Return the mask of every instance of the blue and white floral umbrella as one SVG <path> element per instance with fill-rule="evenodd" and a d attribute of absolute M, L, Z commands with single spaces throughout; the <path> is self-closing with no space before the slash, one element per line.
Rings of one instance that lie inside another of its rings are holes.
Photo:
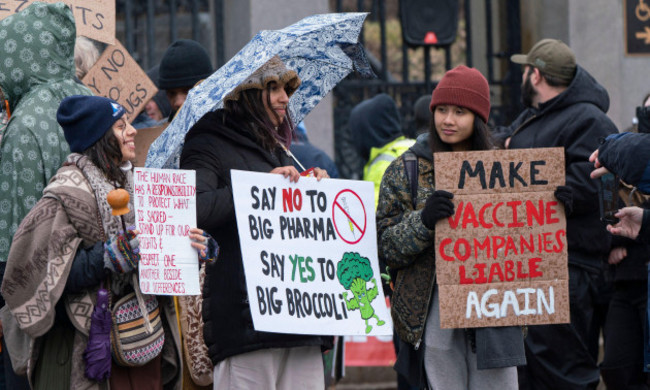
<path fill-rule="evenodd" d="M 224 97 L 256 70 L 277 54 L 289 68 L 297 72 L 302 82 L 299 88 L 292 96 L 289 103 L 289 112 L 294 123 L 299 123 L 336 84 L 355 69 L 362 70 L 364 59 L 357 43 L 358 37 L 367 13 L 331 13 L 311 16 L 281 30 L 267 30 L 259 32 L 244 48 L 202 83 L 190 91 L 184 104 L 175 118 L 160 136 L 150 145 L 145 166 L 155 168 L 178 168 L 180 155 L 187 131 L 207 112 L 222 108 Z"/>

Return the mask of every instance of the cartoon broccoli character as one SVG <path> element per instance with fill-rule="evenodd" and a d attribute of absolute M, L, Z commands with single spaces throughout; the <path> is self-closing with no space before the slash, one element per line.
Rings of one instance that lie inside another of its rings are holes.
<path fill-rule="evenodd" d="M 365 320 L 366 326 L 366 335 L 372 330 L 372 326 L 368 322 L 369 319 L 374 317 L 377 321 L 378 326 L 382 325 L 386 322 L 379 319 L 370 303 L 378 296 L 378 289 L 376 281 L 373 277 L 373 272 L 368 259 L 359 255 L 358 253 L 346 252 L 341 260 L 337 263 L 337 274 L 339 281 L 346 290 L 350 290 L 354 295 L 349 301 L 347 298 L 347 291 L 342 294 L 348 310 L 360 309 L 361 317 Z M 373 283 L 373 287 L 366 290 L 366 284 L 369 280 Z"/>

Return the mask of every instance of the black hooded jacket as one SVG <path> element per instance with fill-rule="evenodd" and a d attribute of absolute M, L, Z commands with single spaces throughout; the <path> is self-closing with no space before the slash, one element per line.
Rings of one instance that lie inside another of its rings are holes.
<path fill-rule="evenodd" d="M 276 167 L 292 165 L 292 161 L 278 145 L 273 153 L 263 148 L 248 129 L 248 124 L 236 122 L 224 114 L 223 109 L 204 115 L 187 133 L 180 161 L 180 169 L 196 169 L 197 207 L 197 226 L 206 230 L 220 245 L 219 260 L 207 265 L 203 293 L 204 338 L 213 365 L 231 356 L 266 348 L 283 348 L 303 346 L 318 346 L 331 347 L 331 337 L 269 333 L 254 331 L 248 299 L 232 194 L 230 170 L 234 169 L 259 172 L 269 172 Z"/>
<path fill-rule="evenodd" d="M 623 181 L 637 188 L 641 193 L 650 194 L 650 134 L 638 133 L 620 133 L 608 137 L 606 141 L 600 146 L 598 158 L 599 162 Z M 626 239 L 622 237 L 614 237 L 616 246 L 626 246 L 629 255 L 616 267 L 616 280 L 647 280 L 646 264 L 650 258 L 650 246 L 646 243 L 650 242 L 650 238 L 647 233 L 650 221 L 650 201 L 646 200 L 640 207 L 644 208 L 644 227 L 639 235 L 640 240 L 636 241 Z"/>
<path fill-rule="evenodd" d="M 403 135 L 401 129 L 401 119 L 398 108 L 393 98 L 386 94 L 382 93 L 360 103 L 351 110 L 348 126 L 354 138 L 355 147 L 366 163 L 370 156 L 370 150 L 374 147 L 381 147 Z"/>
<path fill-rule="evenodd" d="M 589 177 L 594 165 L 587 160 L 592 152 L 597 149 L 602 139 L 618 131 L 616 127 L 606 114 L 609 107 L 609 97 L 607 91 L 584 69 L 577 65 L 576 74 L 567 89 L 553 99 L 540 104 L 538 108 L 527 108 L 509 127 L 495 129 L 494 136 L 502 141 L 511 136 L 509 149 L 552 147 L 565 147 L 566 185 L 573 190 L 573 213 L 567 217 L 567 236 L 569 256 L 569 263 L 594 270 L 599 269 L 610 251 L 611 235 L 606 231 L 604 223 L 600 222 L 597 183 Z"/>

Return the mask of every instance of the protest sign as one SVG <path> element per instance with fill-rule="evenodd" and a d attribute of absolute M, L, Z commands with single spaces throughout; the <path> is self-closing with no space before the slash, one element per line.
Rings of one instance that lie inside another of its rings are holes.
<path fill-rule="evenodd" d="M 112 45 L 115 41 L 115 26 L 116 20 L 115 13 L 115 0 L 96 0 L 90 1 L 74 0 L 39 0 L 48 3 L 63 2 L 69 6 L 73 13 L 78 36 L 83 36 Z M 0 1 L 0 20 L 19 12 L 32 4 L 35 0 L 12 0 L 8 1 Z"/>
<path fill-rule="evenodd" d="M 117 40 L 114 45 L 108 46 L 94 65 L 83 78 L 82 82 L 91 89 L 94 95 L 108 97 L 120 103 L 126 110 L 129 121 L 132 122 L 144 108 L 146 104 L 158 91 L 155 85 L 123 46 Z"/>
<path fill-rule="evenodd" d="M 196 226 L 196 194 L 195 171 L 183 170 L 172 170 L 145 168 L 134 168 L 134 200 L 137 228 L 140 232 L 139 238 L 141 259 L 139 265 L 139 273 L 140 287 L 143 293 L 159 295 L 200 295 L 198 257 L 197 250 L 190 246 L 189 229 Z"/>
<path fill-rule="evenodd" d="M 328 179 L 318 181 L 314 178 L 303 177 L 296 183 L 291 183 L 281 175 L 231 170 L 233 196 L 250 307 L 255 330 L 283 333 L 344 335 L 392 335 L 392 324 L 382 289 L 377 256 L 373 185 L 369 182 Z"/>
<path fill-rule="evenodd" d="M 151 144 L 165 129 L 169 123 L 164 123 L 163 125 L 146 128 L 138 129 L 137 133 L 135 137 L 136 155 L 134 165 L 138 167 L 144 167 L 146 162 L 146 158 Z"/>
<path fill-rule="evenodd" d="M 454 193 L 455 215 L 437 222 L 435 242 L 437 282 L 439 286 L 441 328 L 452 328 L 569 323 L 569 313 L 566 220 L 563 207 L 553 195 L 556 187 L 564 184 L 564 152 L 562 148 L 546 148 L 434 154 L 436 189 L 443 189 Z"/>

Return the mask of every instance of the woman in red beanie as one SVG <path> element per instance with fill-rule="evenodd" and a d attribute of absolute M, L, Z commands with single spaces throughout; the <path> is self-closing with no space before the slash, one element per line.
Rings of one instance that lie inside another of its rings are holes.
<path fill-rule="evenodd" d="M 410 380 L 414 386 L 448 390 L 518 389 L 516 365 L 525 364 L 522 330 L 518 327 L 510 327 L 466 329 L 440 329 L 438 287 L 435 279 L 434 230 L 437 221 L 454 214 L 453 194 L 434 187 L 434 175 L 433 154 L 451 151 L 485 150 L 494 148 L 487 125 L 490 108 L 489 85 L 479 71 L 465 66 L 459 66 L 447 72 L 433 92 L 430 107 L 432 119 L 428 136 L 421 136 L 412 148 L 393 162 L 385 172 L 381 185 L 377 214 L 379 256 L 396 274 L 391 310 L 395 329 L 400 338 L 400 348 L 395 369 Z M 412 187 L 409 178 L 417 175 L 416 190 Z M 408 161 L 414 158 L 418 162 L 407 169 Z"/>

